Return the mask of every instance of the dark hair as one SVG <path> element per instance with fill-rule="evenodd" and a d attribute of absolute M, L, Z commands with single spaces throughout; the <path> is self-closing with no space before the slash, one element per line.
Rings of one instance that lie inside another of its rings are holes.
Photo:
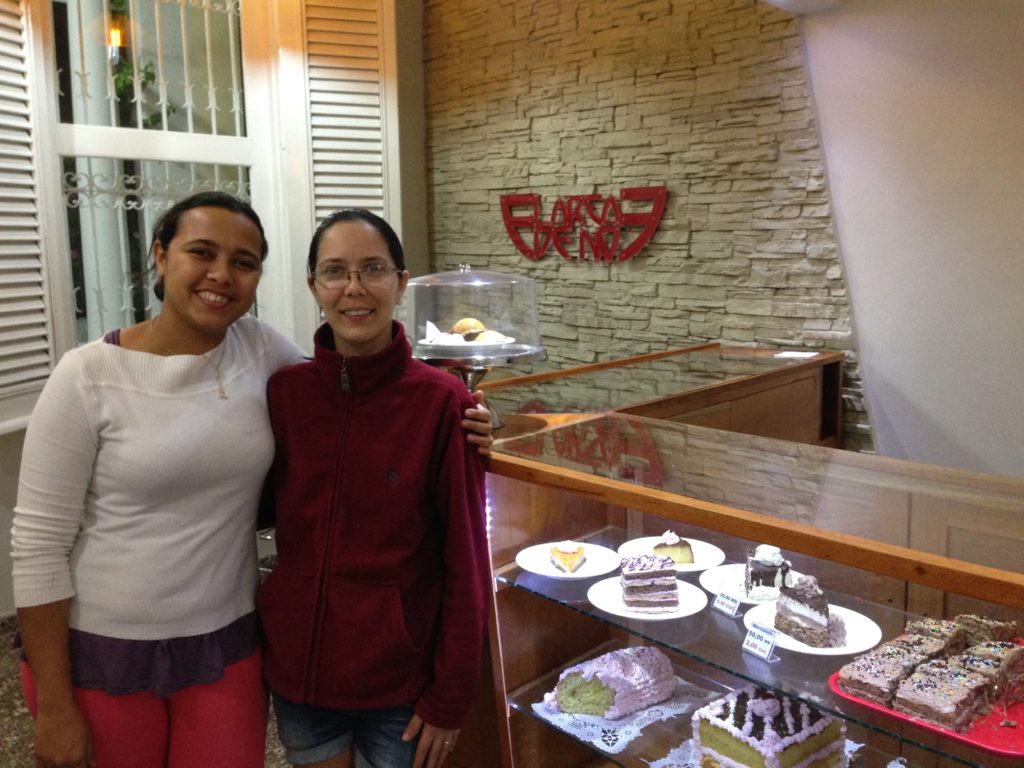
<path fill-rule="evenodd" d="M 310 244 L 307 262 L 307 274 L 312 276 L 315 272 L 318 248 L 324 232 L 332 226 L 340 222 L 353 221 L 362 221 L 374 227 L 381 235 L 387 244 L 389 252 L 397 268 L 402 271 L 406 270 L 404 255 L 404 251 L 398 236 L 386 220 L 368 210 L 361 208 L 345 208 L 332 213 L 320 222 L 313 235 Z"/>
<path fill-rule="evenodd" d="M 244 216 L 254 223 L 260 233 L 261 241 L 260 258 L 265 261 L 268 253 L 268 244 L 262 224 L 254 209 L 246 202 L 227 193 L 216 191 L 205 191 L 194 194 L 179 201 L 161 215 L 154 227 L 153 234 L 149 249 L 151 254 L 158 241 L 164 250 L 168 249 L 177 232 L 181 219 L 185 213 L 196 208 L 209 207 L 221 208 Z M 159 278 L 152 287 L 158 299 L 164 301 L 164 286 L 163 279 Z"/>

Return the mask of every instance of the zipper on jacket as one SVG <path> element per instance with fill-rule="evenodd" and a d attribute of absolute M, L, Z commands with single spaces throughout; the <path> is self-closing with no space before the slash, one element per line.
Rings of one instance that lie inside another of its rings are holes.
<path fill-rule="evenodd" d="M 342 391 L 347 392 L 351 392 L 351 385 L 347 365 L 347 360 L 342 356 L 340 374 Z"/>
<path fill-rule="evenodd" d="M 323 624 L 326 607 L 326 590 L 331 559 L 332 543 L 335 536 L 336 527 L 339 523 L 337 511 L 337 495 L 343 469 L 341 462 L 336 460 L 333 475 L 333 487 L 328 514 L 327 528 L 324 546 L 320 555 L 320 569 L 317 586 L 317 596 L 312 630 L 309 643 L 303 684 L 305 703 L 313 706 L 318 682 L 315 670 L 321 654 Z M 343 418 L 339 420 L 339 429 L 336 440 L 335 457 L 344 456 L 343 447 L 347 442 L 347 435 L 352 405 L 343 406 Z M 346 361 L 343 357 L 340 377 L 342 389 L 346 392 L 351 392 L 351 386 Z"/>

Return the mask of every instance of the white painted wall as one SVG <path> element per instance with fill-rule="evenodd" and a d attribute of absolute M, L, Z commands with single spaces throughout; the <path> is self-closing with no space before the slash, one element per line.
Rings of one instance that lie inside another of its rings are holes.
<path fill-rule="evenodd" d="M 801 19 L 810 79 L 823 141 L 838 237 L 848 284 L 865 388 L 879 454 L 1024 478 L 1024 116 L 1024 3 L 1019 0 L 844 0 L 840 8 Z"/>

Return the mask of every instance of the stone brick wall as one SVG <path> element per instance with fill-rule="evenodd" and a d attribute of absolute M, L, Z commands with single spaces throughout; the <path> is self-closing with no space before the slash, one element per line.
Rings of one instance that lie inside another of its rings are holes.
<path fill-rule="evenodd" d="M 424 13 L 429 217 L 432 270 L 443 271 L 465 262 L 477 268 L 530 275 L 539 281 L 540 331 L 551 361 L 561 367 L 707 341 L 839 350 L 846 354 L 844 448 L 872 450 L 842 269 L 837 250 L 821 153 L 794 17 L 754 0 L 648 0 L 616 2 L 539 0 L 500 4 L 477 0 L 426 0 Z M 668 201 L 660 227 L 647 247 L 631 260 L 622 262 L 568 261 L 552 251 L 536 262 L 517 252 L 503 226 L 500 195 L 537 192 L 546 217 L 557 199 L 586 193 L 617 197 L 622 188 L 667 185 Z"/>

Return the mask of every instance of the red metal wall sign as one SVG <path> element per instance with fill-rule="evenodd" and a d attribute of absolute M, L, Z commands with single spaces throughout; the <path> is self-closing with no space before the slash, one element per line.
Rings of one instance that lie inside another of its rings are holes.
<path fill-rule="evenodd" d="M 564 259 L 571 261 L 624 261 L 630 259 L 646 246 L 659 225 L 667 200 L 667 186 L 623 188 L 618 198 L 596 194 L 571 196 L 557 199 L 547 220 L 542 219 L 540 196 L 533 193 L 501 195 L 502 215 L 506 230 L 519 252 L 527 258 L 535 261 L 543 258 L 552 246 Z M 650 203 L 650 210 L 633 210 L 637 203 Z"/>

